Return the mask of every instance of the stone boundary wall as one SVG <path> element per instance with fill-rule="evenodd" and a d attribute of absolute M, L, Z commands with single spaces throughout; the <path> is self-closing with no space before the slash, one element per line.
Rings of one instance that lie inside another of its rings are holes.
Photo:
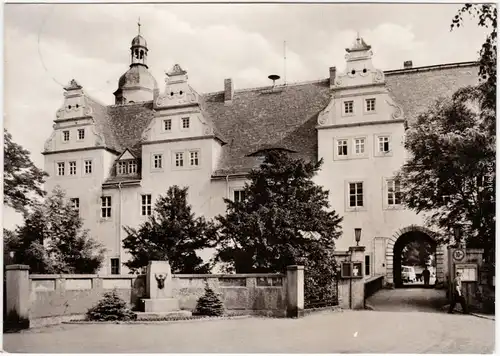
<path fill-rule="evenodd" d="M 204 294 L 204 288 L 207 283 L 215 292 L 220 294 L 224 303 L 225 307 L 229 314 L 254 314 L 272 316 L 286 316 L 287 299 L 287 286 L 285 274 L 236 274 L 232 275 L 216 274 L 211 274 L 207 275 L 173 275 L 172 279 L 173 289 L 173 297 L 179 300 L 180 309 L 191 310 L 195 310 L 197 299 Z"/>
<path fill-rule="evenodd" d="M 26 278 L 29 289 L 29 293 L 9 293 L 13 299 L 26 300 L 28 307 L 27 314 L 32 326 L 56 324 L 72 317 L 81 318 L 89 308 L 96 304 L 102 297 L 104 293 L 116 289 L 121 298 L 125 300 L 133 310 L 143 311 L 143 303 L 142 298 L 146 298 L 146 275 L 46 275 L 34 274 L 30 275 L 26 273 L 21 279 Z M 180 309 L 193 311 L 200 296 L 204 294 L 204 288 L 207 283 L 216 293 L 220 294 L 225 306 L 228 315 L 260 315 L 280 317 L 287 317 L 287 275 L 281 274 L 173 274 L 172 279 L 173 297 L 179 299 Z"/>

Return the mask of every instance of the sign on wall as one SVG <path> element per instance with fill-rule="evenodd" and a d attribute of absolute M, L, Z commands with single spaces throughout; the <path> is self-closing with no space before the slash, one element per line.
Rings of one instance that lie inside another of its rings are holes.
<path fill-rule="evenodd" d="M 452 254 L 454 261 L 455 261 L 459 262 L 463 260 L 465 256 L 466 255 L 465 250 L 461 249 L 455 249 Z"/>
<path fill-rule="evenodd" d="M 456 264 L 455 267 L 455 273 L 457 272 L 461 272 L 462 280 L 464 282 L 473 282 L 478 281 L 478 274 L 477 265 L 475 264 Z"/>
<path fill-rule="evenodd" d="M 341 278 L 363 278 L 363 263 L 360 261 L 355 261 L 353 262 L 342 262 L 341 271 Z"/>

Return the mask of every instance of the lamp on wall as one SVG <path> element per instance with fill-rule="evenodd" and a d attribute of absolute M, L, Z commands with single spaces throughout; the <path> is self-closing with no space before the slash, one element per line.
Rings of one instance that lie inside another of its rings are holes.
<path fill-rule="evenodd" d="M 361 237 L 361 230 L 363 229 L 359 228 L 355 228 L 354 230 L 355 232 L 355 236 L 356 246 L 359 246 L 359 244 Z"/>

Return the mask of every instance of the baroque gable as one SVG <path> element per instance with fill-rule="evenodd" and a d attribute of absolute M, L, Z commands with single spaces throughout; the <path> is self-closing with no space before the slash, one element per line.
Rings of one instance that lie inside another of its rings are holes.
<path fill-rule="evenodd" d="M 101 129 L 97 127 L 97 113 L 94 108 L 99 105 L 87 96 L 84 91 L 82 86 L 73 78 L 64 88 L 64 100 L 62 106 L 57 110 L 52 132 L 50 137 L 45 141 L 44 148 L 44 152 L 51 152 L 63 150 L 93 147 L 102 147 L 106 144 L 104 136 Z"/>
<path fill-rule="evenodd" d="M 325 127 L 341 125 L 365 124 L 398 122 L 404 119 L 403 109 L 392 97 L 386 85 L 384 72 L 373 66 L 372 59 L 373 53 L 370 46 L 359 36 L 350 48 L 346 48 L 346 68 L 344 72 L 337 75 L 333 81 L 331 98 L 328 104 L 318 115 L 317 127 Z"/>

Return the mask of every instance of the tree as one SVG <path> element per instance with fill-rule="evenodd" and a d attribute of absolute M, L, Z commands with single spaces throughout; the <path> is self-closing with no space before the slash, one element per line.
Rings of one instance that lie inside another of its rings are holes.
<path fill-rule="evenodd" d="M 208 273 L 210 269 L 209 264 L 203 264 L 203 260 L 196 254 L 196 250 L 210 247 L 216 230 L 211 222 L 206 221 L 204 217 L 194 217 L 191 206 L 187 204 L 188 188 L 180 188 L 176 186 L 171 186 L 165 195 L 159 197 L 155 205 L 154 211 L 145 223 L 141 224 L 139 228 L 124 227 L 127 235 L 123 242 L 123 246 L 131 255 L 131 259 L 124 264 L 134 272 L 148 265 L 149 261 L 156 260 L 168 260 L 171 266 L 172 273 Z"/>
<path fill-rule="evenodd" d="M 403 248 L 402 253 L 402 263 L 408 265 L 413 265 L 424 266 L 431 261 L 431 257 L 435 252 L 435 248 L 432 244 L 427 241 L 417 240 L 409 243 Z"/>
<path fill-rule="evenodd" d="M 205 289 L 205 293 L 197 300 L 196 313 L 197 315 L 214 316 L 220 316 L 224 315 L 224 305 L 219 295 L 217 295 L 209 286 L 206 282 Z"/>
<path fill-rule="evenodd" d="M 458 12 L 452 20 L 451 29 L 463 27 L 464 25 L 463 15 L 466 14 L 478 19 L 477 25 L 488 29 L 489 31 L 479 53 L 479 75 L 481 80 L 481 84 L 475 87 L 469 87 L 462 93 L 473 100 L 478 99 L 485 121 L 490 132 L 494 133 L 496 124 L 496 93 L 497 51 L 497 9 L 496 4 L 472 4 L 468 3 L 461 7 Z"/>
<path fill-rule="evenodd" d="M 103 298 L 95 305 L 89 309 L 86 314 L 86 319 L 90 321 L 122 321 L 137 320 L 137 315 L 128 308 L 126 303 L 118 294 L 117 290 L 114 289 L 110 292 L 104 293 Z"/>
<path fill-rule="evenodd" d="M 270 150 L 265 155 L 265 160 L 260 169 L 252 170 L 249 175 L 250 183 L 245 184 L 245 198 L 241 201 L 233 201 L 226 199 L 227 209 L 226 215 L 217 217 L 220 226 L 220 234 L 217 248 L 216 261 L 227 264 L 239 273 L 258 272 L 284 272 L 287 265 L 295 264 L 300 259 L 314 255 L 319 262 L 324 257 L 325 253 L 334 249 L 334 240 L 340 236 L 340 224 L 342 220 L 334 211 L 329 211 L 328 192 L 311 180 L 321 166 L 322 162 L 306 162 L 292 158 L 282 151 Z"/>
<path fill-rule="evenodd" d="M 404 204 L 418 213 L 423 212 L 427 214 L 428 224 L 440 230 L 445 241 L 451 234 L 451 229 L 459 224 L 462 228 L 468 246 L 484 248 L 486 253 L 493 253 L 495 244 L 495 189 L 496 175 L 495 170 L 496 138 L 488 128 L 485 115 L 477 106 L 478 98 L 474 101 L 459 91 L 450 98 L 440 100 L 426 112 L 419 116 L 406 132 L 405 147 L 410 152 L 410 159 L 403 166 L 397 176 L 401 183 L 401 193 Z"/>
<path fill-rule="evenodd" d="M 32 273 L 94 273 L 101 267 L 104 256 L 104 247 L 90 236 L 88 230 L 83 229 L 83 223 L 78 213 L 67 199 L 64 192 L 57 186 L 43 202 L 34 202 L 32 211 L 24 214 L 24 225 L 16 229 L 17 241 L 12 247 L 15 251 L 14 262 L 29 265 Z"/>
<path fill-rule="evenodd" d="M 25 212 L 27 207 L 31 205 L 35 196 L 43 197 L 45 193 L 42 188 L 47 173 L 44 172 L 36 167 L 29 157 L 30 152 L 14 142 L 10 133 L 4 129 L 4 204 L 13 208 L 20 213 Z"/>

